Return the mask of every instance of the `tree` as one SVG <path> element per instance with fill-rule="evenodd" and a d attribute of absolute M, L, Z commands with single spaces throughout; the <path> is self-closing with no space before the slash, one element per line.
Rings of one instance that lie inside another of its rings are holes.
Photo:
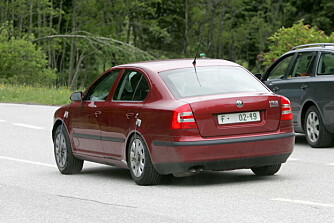
<path fill-rule="evenodd" d="M 23 84 L 34 85 L 45 85 L 52 84 L 56 78 L 55 70 L 47 68 L 47 62 L 46 57 L 42 50 L 30 41 L 31 37 L 16 38 L 10 34 L 13 33 L 12 26 L 7 23 L 0 27 L 0 56 L 1 60 L 0 67 L 0 79 L 2 82 Z"/>
<path fill-rule="evenodd" d="M 261 63 L 256 59 L 258 55 L 267 50 L 271 40 L 267 38 L 282 26 L 289 27 L 301 19 L 313 26 L 319 26 L 328 36 L 334 29 L 334 4 L 332 0 L 265 0 L 261 1 L 249 0 L 133 0 L 28 0 L 0 0 L 0 24 L 7 22 L 14 24 L 10 35 L 16 40 L 31 40 L 25 36 L 35 35 L 34 46 L 43 51 L 47 57 L 47 67 L 57 70 L 57 77 L 56 86 L 65 85 L 72 88 L 85 87 L 94 79 L 105 70 L 114 65 L 136 61 L 153 59 L 194 57 L 198 49 L 200 53 L 204 53 L 210 58 L 218 58 L 230 60 L 244 65 L 252 71 L 257 72 L 261 69 Z M 313 43 L 317 39 L 307 39 Z"/>
<path fill-rule="evenodd" d="M 284 53 L 292 49 L 293 47 L 304 44 L 317 43 L 325 43 L 334 42 L 334 35 L 329 35 L 331 36 L 326 35 L 324 31 L 318 29 L 316 26 L 306 25 L 303 23 L 303 19 L 289 28 L 282 27 L 272 36 L 268 38 L 272 42 L 269 46 L 269 52 L 265 53 L 259 57 L 261 61 L 264 66 L 268 66 Z"/>

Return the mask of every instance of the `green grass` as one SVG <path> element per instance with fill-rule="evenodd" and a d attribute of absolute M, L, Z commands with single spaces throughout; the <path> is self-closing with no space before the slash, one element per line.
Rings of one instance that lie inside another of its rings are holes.
<path fill-rule="evenodd" d="M 34 87 L 28 86 L 14 85 L 0 84 L 0 102 L 17 103 L 35 104 L 52 105 L 62 105 L 70 103 L 69 98 L 72 92 L 68 89 L 63 87 L 62 88 L 50 87 L 51 88 L 45 87 Z"/>

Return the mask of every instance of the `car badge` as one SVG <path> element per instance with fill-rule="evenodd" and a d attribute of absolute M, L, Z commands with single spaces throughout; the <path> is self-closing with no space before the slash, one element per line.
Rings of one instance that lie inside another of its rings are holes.
<path fill-rule="evenodd" d="M 237 100 L 236 103 L 237 107 L 242 107 L 243 105 L 243 101 L 239 100 Z"/>
<path fill-rule="evenodd" d="M 271 107 L 279 107 L 279 104 L 277 100 L 273 101 L 269 101 L 270 108 Z"/>

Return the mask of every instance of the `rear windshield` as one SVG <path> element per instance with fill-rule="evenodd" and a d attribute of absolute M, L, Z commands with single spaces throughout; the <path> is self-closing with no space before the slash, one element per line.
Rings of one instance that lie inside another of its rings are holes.
<path fill-rule="evenodd" d="M 159 73 L 162 78 L 176 99 L 179 98 L 208 95 L 229 93 L 246 92 L 268 92 L 268 90 L 253 76 L 241 67 L 223 66 L 213 66 L 209 67 L 196 67 L 197 75 L 194 68 L 185 68 L 161 72 Z"/>

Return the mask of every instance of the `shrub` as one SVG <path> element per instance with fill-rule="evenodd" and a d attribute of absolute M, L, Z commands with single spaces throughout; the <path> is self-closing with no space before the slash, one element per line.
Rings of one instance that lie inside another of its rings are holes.
<path fill-rule="evenodd" d="M 269 47 L 269 52 L 259 55 L 258 60 L 265 66 L 272 64 L 276 59 L 286 52 L 290 51 L 293 47 L 304 44 L 317 43 L 325 43 L 334 42 L 334 38 L 333 34 L 329 36 L 324 33 L 324 31 L 320 30 L 315 26 L 305 25 L 301 19 L 298 23 L 289 28 L 283 28 L 285 27 L 280 28 L 277 32 L 275 32 L 273 36 L 269 37 L 269 40 L 273 43 Z"/>
<path fill-rule="evenodd" d="M 47 85 L 52 83 L 56 79 L 56 75 L 54 70 L 47 68 L 47 62 L 46 57 L 42 50 L 30 41 L 31 37 L 17 38 L 11 35 L 11 27 L 7 24 L 2 25 L 0 28 L 0 79 L 2 82 L 9 83 L 26 84 L 33 85 Z"/>

